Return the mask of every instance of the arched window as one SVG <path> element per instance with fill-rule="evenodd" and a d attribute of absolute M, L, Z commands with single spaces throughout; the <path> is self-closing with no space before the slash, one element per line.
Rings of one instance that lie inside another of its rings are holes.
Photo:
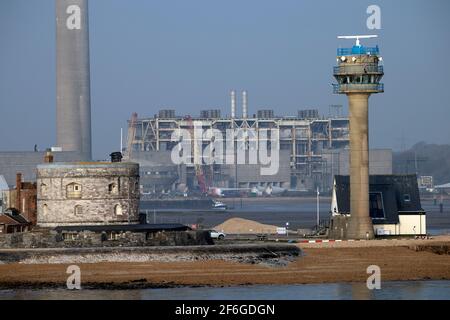
<path fill-rule="evenodd" d="M 112 183 L 108 185 L 108 190 L 109 194 L 118 194 L 118 185 L 116 183 Z"/>
<path fill-rule="evenodd" d="M 81 198 L 82 193 L 82 188 L 80 184 L 75 183 L 71 183 L 66 186 L 66 197 L 70 199 L 76 199 Z"/>
<path fill-rule="evenodd" d="M 114 214 L 118 216 L 122 216 L 123 212 L 122 214 L 122 206 L 119 204 L 118 204 L 114 206 Z"/>
<path fill-rule="evenodd" d="M 43 206 L 43 214 L 46 215 L 48 214 L 48 206 L 49 205 L 45 204 Z"/>
<path fill-rule="evenodd" d="M 74 214 L 77 215 L 81 215 L 83 213 L 82 210 L 82 206 L 80 205 L 76 205 L 74 208 Z"/>
<path fill-rule="evenodd" d="M 47 185 L 45 183 L 41 183 L 40 188 L 42 189 L 40 190 L 42 195 L 45 195 L 47 191 Z"/>

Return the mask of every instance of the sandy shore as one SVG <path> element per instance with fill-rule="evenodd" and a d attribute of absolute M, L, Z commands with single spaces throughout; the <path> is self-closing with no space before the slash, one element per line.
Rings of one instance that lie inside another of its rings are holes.
<path fill-rule="evenodd" d="M 251 264 L 220 260 L 170 262 L 118 263 L 103 262 L 92 264 L 80 264 L 82 275 L 82 283 L 85 287 L 106 288 L 132 288 L 186 286 L 221 286 L 259 284 L 292 284 L 354 282 L 365 282 L 368 276 L 366 270 L 369 265 L 378 265 L 381 269 L 382 280 L 421 280 L 425 279 L 442 280 L 450 280 L 450 255 L 414 250 L 415 246 L 422 243 L 448 246 L 450 242 L 444 238 L 424 241 L 414 240 L 403 240 L 396 242 L 392 240 L 380 241 L 331 244 L 299 244 L 305 255 L 284 267 L 274 267 L 258 264 Z M 64 286 L 67 278 L 66 272 L 67 264 L 16 264 L 0 265 L 0 287 L 33 287 Z"/>

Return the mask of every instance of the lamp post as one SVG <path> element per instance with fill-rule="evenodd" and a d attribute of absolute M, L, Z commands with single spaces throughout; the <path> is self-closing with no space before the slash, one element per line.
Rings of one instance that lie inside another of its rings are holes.
<path fill-rule="evenodd" d="M 317 222 L 317 226 L 319 229 L 320 217 L 320 196 L 319 187 L 317 187 L 317 191 L 316 204 L 316 212 Z"/>

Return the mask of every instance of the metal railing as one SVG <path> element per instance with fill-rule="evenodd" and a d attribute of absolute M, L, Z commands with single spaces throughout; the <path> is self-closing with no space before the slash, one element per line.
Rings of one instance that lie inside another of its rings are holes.
<path fill-rule="evenodd" d="M 373 54 L 378 55 L 379 53 L 379 48 L 378 46 L 374 47 L 354 46 L 351 48 L 338 48 L 337 51 L 337 55 L 340 56 L 352 55 L 369 54 Z"/>
<path fill-rule="evenodd" d="M 376 84 L 333 84 L 333 93 L 337 93 L 356 92 L 360 91 L 365 92 L 384 92 L 384 84 L 380 83 Z"/>
<path fill-rule="evenodd" d="M 337 66 L 333 67 L 333 71 L 335 75 L 338 74 L 354 74 L 375 73 L 384 73 L 384 69 L 383 66 L 373 65 L 345 65 L 341 66 Z"/>

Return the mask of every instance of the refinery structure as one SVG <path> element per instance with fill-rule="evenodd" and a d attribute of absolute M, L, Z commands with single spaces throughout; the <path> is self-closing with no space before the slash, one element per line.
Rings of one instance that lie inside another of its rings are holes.
<path fill-rule="evenodd" d="M 201 122 L 203 129 L 218 129 L 225 137 L 227 129 L 253 129 L 258 137 L 260 130 L 279 129 L 280 168 L 277 174 L 265 178 L 253 176 L 254 181 L 239 174 L 236 182 L 232 168 L 228 165 L 218 165 L 213 172 L 214 176 L 212 180 L 215 186 L 228 187 L 252 187 L 257 184 L 262 185 L 272 184 L 279 187 L 303 190 L 312 189 L 322 182 L 327 169 L 327 162 L 324 154 L 329 150 L 346 149 L 349 144 L 349 131 L 348 118 L 339 116 L 331 117 L 320 117 L 317 110 L 299 110 L 297 116 L 281 116 L 275 115 L 273 110 L 266 109 L 260 110 L 249 117 L 246 100 L 247 95 L 246 90 L 242 92 L 243 107 L 241 116 L 236 113 L 236 93 L 231 91 L 231 115 L 222 117 L 220 110 L 201 110 L 199 116 L 194 117 L 176 115 L 175 110 L 160 110 L 158 114 L 151 118 L 141 118 L 129 121 L 129 126 L 134 128 L 128 130 L 129 134 L 127 147 L 131 155 L 131 159 L 138 160 L 146 154 L 157 153 L 163 154 L 172 150 L 177 143 L 171 140 L 173 132 L 179 129 L 191 130 L 194 122 Z M 193 165 L 186 167 L 187 175 L 194 172 Z M 203 141 L 203 149 L 208 145 L 209 141 Z"/>
<path fill-rule="evenodd" d="M 296 116 L 276 115 L 272 109 L 260 109 L 250 115 L 248 107 L 248 93 L 242 90 L 242 113 L 237 113 L 237 93 L 233 90 L 230 94 L 230 114 L 222 117 L 220 109 L 201 110 L 198 116 L 177 115 L 174 109 L 161 110 L 151 118 L 138 118 L 135 113 L 128 123 L 128 137 L 125 152 L 132 160 L 140 163 L 143 188 L 146 192 L 162 192 L 186 187 L 190 189 L 198 187 L 198 179 L 194 176 L 199 173 L 194 164 L 179 166 L 171 165 L 170 154 L 178 142 L 172 140 L 172 135 L 179 129 L 192 130 L 194 123 L 200 123 L 203 130 L 216 129 L 225 137 L 228 129 L 243 130 L 252 130 L 257 140 L 260 136 L 260 132 L 270 129 L 277 129 L 279 133 L 279 169 L 276 174 L 265 176 L 258 174 L 257 165 L 247 164 L 238 165 L 226 164 L 202 165 L 202 172 L 208 187 L 234 188 L 275 187 L 307 192 L 315 191 L 318 187 L 321 191 L 331 191 L 333 174 L 348 174 L 349 119 L 341 113 L 342 106 L 338 105 L 330 106 L 329 116 L 320 116 L 318 109 L 309 109 L 299 110 Z M 390 150 L 371 150 L 371 157 L 373 162 L 372 173 L 383 174 L 392 174 L 392 154 Z M 205 139 L 201 142 L 203 151 L 211 142 Z M 235 145 L 238 138 L 235 134 Z"/>

